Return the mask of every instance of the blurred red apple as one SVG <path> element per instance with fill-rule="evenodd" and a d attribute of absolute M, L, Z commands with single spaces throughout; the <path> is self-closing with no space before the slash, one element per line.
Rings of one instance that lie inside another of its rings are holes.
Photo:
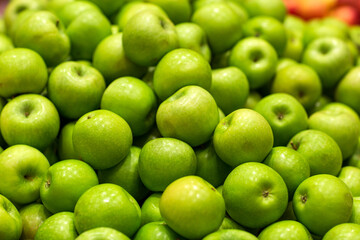
<path fill-rule="evenodd" d="M 329 13 L 329 15 L 337 18 L 349 24 L 350 25 L 354 25 L 360 23 L 360 15 L 359 11 L 355 8 L 351 6 L 347 5 L 342 5 L 344 6 L 339 6 L 337 7 Z"/>
<path fill-rule="evenodd" d="M 325 16 L 336 4 L 336 0 L 320 0 L 316 1 L 312 0 L 296 0 L 298 5 L 297 14 L 301 17 L 307 20 L 309 19 L 316 18 L 320 18 Z"/>

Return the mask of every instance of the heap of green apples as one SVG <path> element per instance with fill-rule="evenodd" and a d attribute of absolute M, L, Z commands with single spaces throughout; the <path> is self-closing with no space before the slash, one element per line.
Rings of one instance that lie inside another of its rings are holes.
<path fill-rule="evenodd" d="M 288 14 L 282 0 L 81 0 L 11 0 L 7 6 L 0 24 L 0 240 L 96 240 L 174 240 L 178 239 L 231 240 L 293 240 L 297 239 L 360 240 L 360 26 L 351 26 L 332 18 L 317 19 L 307 22 Z"/>

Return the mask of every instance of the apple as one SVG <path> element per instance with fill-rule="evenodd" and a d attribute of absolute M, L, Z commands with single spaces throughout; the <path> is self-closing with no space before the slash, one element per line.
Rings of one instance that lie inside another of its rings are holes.
<path fill-rule="evenodd" d="M 262 228 L 279 219 L 283 214 L 287 206 L 288 200 L 288 194 L 287 187 L 283 179 L 275 170 L 264 164 L 256 162 L 252 162 L 242 164 L 237 167 L 229 174 L 224 183 L 222 196 L 224 197 L 227 212 L 230 216 L 230 217 L 243 226 L 251 228 Z"/>
<path fill-rule="evenodd" d="M 308 22 L 308 24 L 306 27 L 306 31 L 304 31 L 303 40 L 304 45 L 307 47 L 313 41 L 320 38 L 328 37 L 335 38 L 333 37 L 338 38 L 342 40 L 346 40 L 347 38 L 347 30 L 343 31 L 345 30 L 337 24 L 333 22 L 332 23 L 328 22 L 326 22 L 324 17 L 324 20 L 320 19 L 314 19 Z"/>
<path fill-rule="evenodd" d="M 352 212 L 353 198 L 349 189 L 343 181 L 334 176 L 327 174 L 318 174 L 320 175 L 313 176 L 304 180 L 295 191 L 293 199 L 293 206 L 295 214 L 299 222 L 305 225 L 309 230 L 311 232 L 317 235 L 322 236 L 333 227 L 339 224 L 344 223 L 349 221 Z"/>
<path fill-rule="evenodd" d="M 74 219 L 77 232 L 80 234 L 88 230 L 100 227 L 109 227 L 119 231 L 130 237 L 137 231 L 140 225 L 141 217 L 141 211 L 137 202 L 128 192 L 118 185 L 108 183 L 106 184 L 101 184 L 93 187 L 86 191 L 79 199 L 76 204 L 74 212 Z"/>
<path fill-rule="evenodd" d="M 327 105 L 333 101 L 330 97 L 326 95 L 322 95 L 315 103 L 309 110 L 308 108 L 308 114 L 310 115 L 316 112 L 321 110 L 322 109 Z"/>
<path fill-rule="evenodd" d="M 94 52 L 93 59 L 93 66 L 101 72 L 106 81 L 107 85 L 108 85 L 113 81 L 118 78 L 127 76 L 131 76 L 139 78 L 146 74 L 147 68 L 139 66 L 129 60 L 125 55 L 122 43 L 122 33 L 117 33 L 112 35 L 105 38 L 99 43 Z"/>
<path fill-rule="evenodd" d="M 11 201 L 18 204 L 27 204 L 37 200 L 40 196 L 40 186 L 43 180 L 46 176 L 47 171 L 50 165 L 45 156 L 38 150 L 32 147 L 25 145 L 17 145 L 6 148 L 0 155 L 0 171 L 3 181 L 0 182 L 0 192 Z"/>
<path fill-rule="evenodd" d="M 259 239 L 252 234 L 243 230 L 235 229 L 225 229 L 223 230 L 219 230 L 210 234 L 203 238 L 203 240 L 211 240 L 228 239 L 232 239 L 251 240 L 257 240 Z"/>
<path fill-rule="evenodd" d="M 134 137 L 133 145 L 138 147 L 142 148 L 147 142 L 156 138 L 158 138 L 162 137 L 156 125 L 155 125 L 145 134 L 141 136 Z"/>
<path fill-rule="evenodd" d="M 105 15 L 109 17 L 115 14 L 127 1 L 125 0 L 86 0 L 92 2 L 98 6 L 102 11 Z"/>
<path fill-rule="evenodd" d="M 75 121 L 65 124 L 61 129 L 58 138 L 58 152 L 59 160 L 73 159 L 77 159 L 80 160 L 80 156 L 76 153 L 74 149 L 72 136 L 73 134 L 74 127 L 76 122 Z"/>
<path fill-rule="evenodd" d="M 130 18 L 124 27 L 123 32 L 123 46 L 125 54 L 131 61 L 141 66 L 155 66 L 161 58 L 168 52 L 178 47 L 178 39 L 175 27 L 173 23 L 168 18 L 161 14 L 151 11 L 142 11 Z"/>
<path fill-rule="evenodd" d="M 183 22 L 189 22 L 192 13 L 191 2 L 188 0 L 179 0 L 175 1 L 169 0 L 148 0 L 147 2 L 155 4 L 161 7 L 167 14 L 171 21 L 175 24 L 177 24 Z"/>
<path fill-rule="evenodd" d="M 58 110 L 60 115 L 68 119 L 77 119 L 86 113 L 99 108 L 102 96 L 105 90 L 106 84 L 104 79 L 100 72 L 94 68 L 78 62 L 68 61 L 56 66 L 51 73 L 48 82 L 47 89 L 49 98 L 54 104 Z"/>
<path fill-rule="evenodd" d="M 359 10 L 350 6 L 338 6 L 330 12 L 329 15 L 337 18 L 345 22 L 350 25 L 356 25 L 360 23 L 359 18 L 360 20 L 360 15 Z"/>
<path fill-rule="evenodd" d="M 349 222 L 352 223 L 360 224 L 360 197 L 353 197 L 353 205 L 352 212 Z"/>
<path fill-rule="evenodd" d="M 288 147 L 292 148 L 300 153 L 309 163 L 311 176 L 318 174 L 327 174 L 337 176 L 340 171 L 342 164 L 342 156 L 340 148 L 333 138 L 321 131 L 317 130 L 305 130 L 296 134 L 288 143 Z"/>
<path fill-rule="evenodd" d="M 6 104 L 1 113 L 0 119 L 2 136 L 3 136 L 8 145 L 25 144 L 43 150 L 53 142 L 57 136 L 60 128 L 60 121 L 58 112 L 52 102 L 45 97 L 37 94 L 24 94 L 16 97 Z"/>
<path fill-rule="evenodd" d="M 4 34 L 0 34 L 0 53 L 1 53 L 14 48 L 12 41 L 8 36 Z"/>
<path fill-rule="evenodd" d="M 260 101 L 262 97 L 258 91 L 253 91 L 255 90 L 251 91 L 250 91 L 247 99 L 246 100 L 246 104 L 245 102 L 244 108 L 253 109 L 255 108 L 256 104 Z"/>
<path fill-rule="evenodd" d="M 346 239 L 358 239 L 360 234 L 360 226 L 359 224 L 349 223 L 345 223 L 335 226 L 327 232 L 323 238 L 323 240 L 327 240 Z"/>
<path fill-rule="evenodd" d="M 338 176 L 338 178 L 345 182 L 345 183 L 349 188 L 354 198 L 355 197 L 360 197 L 360 168 L 359 168 L 352 166 L 346 166 L 342 168 Z"/>
<path fill-rule="evenodd" d="M 19 94 L 28 93 L 41 93 L 45 87 L 47 83 L 48 77 L 47 71 L 47 67 L 45 63 L 39 54 L 29 49 L 20 48 L 16 48 L 2 53 L 0 56 L 0 68 L 1 74 L 0 79 L 0 83 L 2 87 L 0 89 L 0 96 L 5 98 L 9 98 Z"/>
<path fill-rule="evenodd" d="M 171 240 L 179 240 L 183 239 L 175 232 L 164 222 L 152 222 L 146 224 L 140 228 L 136 234 L 133 239 L 136 240 L 150 239 L 155 240 L 160 240 L 164 239 Z"/>
<path fill-rule="evenodd" d="M 44 206 L 43 204 L 37 203 L 32 203 L 21 208 L 19 211 L 22 221 L 22 231 L 21 235 L 20 240 L 34 239 L 36 233 L 41 224 L 49 217 L 52 215 Z"/>
<path fill-rule="evenodd" d="M 304 45 L 302 40 L 302 36 L 294 30 L 292 29 L 286 29 L 287 43 L 286 41 L 284 52 L 283 50 L 282 57 L 283 57 L 292 59 L 298 62 L 302 59 L 301 58 L 304 48 Z"/>
<path fill-rule="evenodd" d="M 306 109 L 313 107 L 317 100 L 321 97 L 322 89 L 322 85 L 319 77 L 317 73 L 310 67 L 304 64 L 292 64 L 289 66 L 285 67 L 277 72 L 274 80 L 271 85 L 271 93 L 287 93 L 291 95 L 297 99 L 304 107 Z"/>
<path fill-rule="evenodd" d="M 83 115 L 76 123 L 73 132 L 73 144 L 76 153 L 80 155 L 81 159 L 92 166 L 95 169 L 100 170 L 113 167 L 125 158 L 129 152 L 132 142 L 132 135 L 130 127 L 123 118 L 112 112 L 107 110 L 96 110 Z"/>
<path fill-rule="evenodd" d="M 5 240 L 8 240 L 19 239 L 21 235 L 22 231 L 22 220 L 20 215 L 18 211 L 12 202 L 11 202 L 4 196 L 0 194 L 0 230 L 1 238 Z"/>
<path fill-rule="evenodd" d="M 153 78 L 153 84 L 155 92 L 161 100 L 165 100 L 181 88 L 190 85 L 197 85 L 209 91 L 211 86 L 212 78 L 211 69 L 210 65 L 202 55 L 190 49 L 176 49 L 166 54 L 159 62 L 156 67 Z"/>
<path fill-rule="evenodd" d="M 311 234 L 310 233 L 304 225 L 296 221 L 290 220 L 284 220 L 286 221 L 281 221 L 274 223 L 262 230 L 259 236 L 258 235 L 259 240 L 270 240 L 274 239 L 283 240 L 291 240 L 304 239 L 312 240 Z"/>
<path fill-rule="evenodd" d="M 276 69 L 277 60 L 278 60 L 276 51 L 268 42 L 260 38 L 252 37 L 248 37 L 239 41 L 233 48 L 230 55 L 229 62 L 229 66 L 234 66 L 240 68 L 244 72 L 247 77 L 251 89 L 255 89 L 263 86 L 271 80 L 275 73 Z"/>
<path fill-rule="evenodd" d="M 125 120 L 130 126 L 133 136 L 139 136 L 144 134 L 150 130 L 155 123 L 155 119 L 157 107 L 157 99 L 155 94 L 151 88 L 142 80 L 132 77 L 122 77 L 113 81 L 105 90 L 101 98 L 101 109 L 109 110 L 117 114 Z"/>
<path fill-rule="evenodd" d="M 281 0 L 274 0 L 270 1 L 264 0 L 241 0 L 242 3 L 249 14 L 250 18 L 251 17 L 262 15 L 274 17 L 280 21 L 283 21 L 286 15 L 286 8 L 284 2 Z"/>
<path fill-rule="evenodd" d="M 111 168 L 103 170 L 98 171 L 98 175 L 100 183 L 113 183 L 118 185 L 122 187 L 132 196 L 138 201 L 142 200 L 148 195 L 149 191 L 144 185 L 140 178 L 138 169 L 140 152 L 141 152 L 141 148 L 136 147 L 132 146 L 129 153 L 124 160 L 115 166 Z"/>
<path fill-rule="evenodd" d="M 198 176 L 187 176 L 176 180 L 167 187 L 160 198 L 160 213 L 169 227 L 182 236 L 188 239 L 198 239 L 203 237 L 219 228 L 225 215 L 225 205 L 224 200 L 222 197 L 213 186 Z"/>
<path fill-rule="evenodd" d="M 141 226 L 151 222 L 156 222 L 163 221 L 163 219 L 160 213 L 160 208 L 159 206 L 162 193 L 153 193 L 147 198 L 146 198 L 141 207 Z"/>
<path fill-rule="evenodd" d="M 211 50 L 208 43 L 205 31 L 197 24 L 190 22 L 184 22 L 186 23 L 182 23 L 175 25 L 175 26 L 179 41 L 179 48 L 185 48 L 193 50 L 199 53 L 209 62 L 210 62 L 211 58 Z"/>
<path fill-rule="evenodd" d="M 235 221 L 226 215 L 224 218 L 222 223 L 219 229 L 218 228 L 218 232 L 219 230 L 230 229 L 238 229 L 243 230 L 245 229 L 241 226 Z M 220 194 L 222 194 L 221 190 L 219 190 L 220 187 L 218 187 L 217 190 Z M 220 186 L 222 187 L 223 185 Z"/>
<path fill-rule="evenodd" d="M 161 135 L 165 137 L 176 138 L 185 142 L 192 146 L 198 146 L 206 142 L 210 139 L 215 128 L 219 121 L 219 117 L 218 108 L 214 99 L 210 93 L 201 87 L 191 85 L 182 88 L 176 92 L 162 103 L 160 105 L 156 114 L 156 123 Z"/>
<path fill-rule="evenodd" d="M 130 240 L 126 235 L 112 228 L 104 227 L 101 227 L 92 229 L 89 230 L 84 232 L 77 237 L 76 240 L 92 240 L 103 239 Z"/>
<path fill-rule="evenodd" d="M 59 11 L 67 4 L 76 0 L 48 0 L 48 1 L 46 6 L 47 10 L 52 12 L 56 15 L 59 16 Z"/>
<path fill-rule="evenodd" d="M 301 17 L 289 14 L 287 16 L 286 14 L 284 21 L 283 20 L 284 27 L 288 30 L 294 31 L 295 34 L 299 35 L 299 36 L 302 40 L 304 33 L 304 32 L 307 26 L 307 23 Z M 296 1 L 298 0 L 294 0 Z"/>
<path fill-rule="evenodd" d="M 307 20 L 313 18 L 320 18 L 325 16 L 331 8 L 331 7 L 335 5 L 336 1 L 330 1 L 322 0 L 318 1 L 306 0 L 301 0 L 303 1 L 298 1 L 299 5 L 297 11 L 298 15 L 302 17 Z M 327 3 L 331 3 L 332 4 L 327 4 Z"/>
<path fill-rule="evenodd" d="M 213 70 L 215 70 L 214 69 L 225 68 L 229 66 L 229 60 L 231 52 L 231 49 L 225 52 L 217 54 L 212 55 L 211 62 L 211 66 Z"/>
<path fill-rule="evenodd" d="M 273 146 L 273 133 L 269 124 L 263 116 L 253 110 L 247 109 L 238 109 L 233 112 L 220 121 L 214 132 L 213 139 L 214 148 L 216 153 L 224 162 L 233 167 L 235 167 L 245 162 L 262 162 L 271 150 Z"/>
<path fill-rule="evenodd" d="M 177 139 L 163 137 L 165 138 L 158 138 L 150 141 L 144 145 L 140 153 L 138 170 L 141 180 L 148 189 L 154 192 L 163 192 L 167 186 L 175 180 L 188 175 L 195 175 L 197 164 L 197 159 L 194 150 L 186 143 Z"/>
<path fill-rule="evenodd" d="M 70 212 L 61 212 L 53 215 L 47 218 L 38 229 L 35 236 L 34 240 L 46 240 L 50 239 L 67 240 L 74 240 L 76 239 L 78 235 L 74 224 L 74 213 Z M 61 231 L 58 230 L 61 229 Z"/>
<path fill-rule="evenodd" d="M 91 10 L 92 11 L 101 11 L 98 6 L 94 4 L 89 1 L 78 1 L 73 0 L 62 4 L 64 5 L 55 12 L 55 13 L 61 20 L 65 27 L 69 27 L 67 26 L 78 16 L 84 12 Z"/>
<path fill-rule="evenodd" d="M 352 155 L 346 163 L 350 166 L 354 166 L 360 168 L 360 136 L 359 138 L 357 148 L 353 155 Z"/>
<path fill-rule="evenodd" d="M 227 67 L 225 68 L 216 69 L 212 71 L 212 79 L 210 91 L 220 109 L 227 115 L 236 110 L 243 107 L 245 104 L 249 94 L 249 84 L 246 76 L 239 68 L 235 67 Z"/>
<path fill-rule="evenodd" d="M 44 150 L 42 152 L 46 158 L 47 158 L 50 165 L 52 165 L 57 162 L 59 161 L 58 155 L 57 152 L 57 140 L 56 140 L 53 142 Z"/>

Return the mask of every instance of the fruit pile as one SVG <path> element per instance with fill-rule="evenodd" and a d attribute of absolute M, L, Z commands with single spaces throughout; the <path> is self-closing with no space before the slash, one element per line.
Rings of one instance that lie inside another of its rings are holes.
<path fill-rule="evenodd" d="M 288 14 L 283 0 L 149 0 L 145 1 L 115 0 L 11 0 L 7 6 L 0 24 L 0 240 L 34 239 L 39 240 L 164 240 L 194 239 L 215 240 L 286 240 L 297 239 L 360 240 L 360 26 L 347 24 L 335 18 L 328 17 L 306 21 Z"/>

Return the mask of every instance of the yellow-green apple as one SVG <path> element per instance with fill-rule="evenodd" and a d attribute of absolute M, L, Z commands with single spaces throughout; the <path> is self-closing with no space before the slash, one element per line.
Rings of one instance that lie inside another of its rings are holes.
<path fill-rule="evenodd" d="M 230 55 L 229 62 L 229 66 L 235 66 L 239 68 L 244 72 L 248 79 L 249 83 L 251 89 L 255 89 L 263 86 L 271 80 L 275 74 L 278 57 L 276 52 L 272 45 L 266 41 L 260 38 L 254 37 L 248 37 L 239 41 L 233 48 Z"/>
<path fill-rule="evenodd" d="M 359 138 L 357 148 L 354 153 L 348 160 L 346 163 L 346 164 L 350 166 L 354 166 L 360 168 L 360 136 Z"/>
<path fill-rule="evenodd" d="M 315 102 L 315 104 L 309 109 L 308 110 L 308 114 L 310 115 L 322 109 L 328 104 L 332 102 L 333 102 L 332 98 L 331 98 L 328 96 L 324 94 Z"/>
<path fill-rule="evenodd" d="M 14 203 L 21 204 L 27 204 L 38 200 L 40 196 L 40 187 L 43 180 L 46 176 L 47 171 L 50 166 L 48 161 L 44 155 L 38 150 L 32 147 L 25 145 L 17 145 L 6 148 L 0 155 L 0 173 L 2 177 L 2 181 L 0 183 L 0 193 Z"/>
<path fill-rule="evenodd" d="M 86 0 L 92 2 L 98 6 L 107 17 L 110 17 L 116 13 L 127 1 L 128 0 Z"/>
<path fill-rule="evenodd" d="M 258 240 L 258 238 L 254 235 L 246 231 L 237 229 L 226 229 L 222 230 L 219 230 L 208 235 L 203 238 L 203 240 L 211 240 L 228 239 L 232 239 L 251 240 Z"/>
<path fill-rule="evenodd" d="M 79 235 L 76 239 L 77 240 L 96 240 L 100 239 L 123 240 L 129 240 L 131 239 L 124 234 L 112 228 L 106 227 L 98 227 L 100 228 L 96 228 L 88 230 Z"/>
<path fill-rule="evenodd" d="M 101 11 L 98 7 L 98 6 L 88 1 L 77 1 L 73 0 L 66 3 L 57 11 L 56 10 L 56 14 L 60 19 L 66 28 L 77 16 L 78 16 L 84 12 L 91 10 L 94 11 Z"/>
<path fill-rule="evenodd" d="M 329 240 L 348 239 L 352 239 L 356 240 L 359 239 L 360 233 L 360 226 L 359 224 L 349 223 L 344 223 L 335 226 L 328 231 L 323 238 L 323 240 Z"/>
<path fill-rule="evenodd" d="M 286 184 L 282 178 L 275 170 L 264 164 L 256 162 L 243 163 L 237 167 L 229 174 L 224 183 L 222 195 L 225 201 L 227 213 L 228 213 L 230 217 L 243 226 L 251 228 L 262 228 L 279 219 L 284 213 L 288 203 L 288 193 Z"/>
<path fill-rule="evenodd" d="M 1 113 L 0 120 L 2 137 L 3 136 L 8 145 L 22 144 L 26 144 L 41 150 L 43 150 L 53 142 L 57 136 L 60 128 L 60 120 L 58 112 L 53 103 L 47 98 L 37 94 L 23 94 L 17 97 L 16 97 L 6 104 Z"/>
<path fill-rule="evenodd" d="M 34 239 L 36 233 L 41 224 L 49 217 L 52 215 L 45 207 L 43 204 L 39 203 L 32 203 L 21 208 L 19 211 L 22 221 L 22 231 L 21 235 L 20 240 L 23 240 Z"/>
<path fill-rule="evenodd" d="M 325 133 L 321 131 L 315 130 L 305 130 L 298 133 L 292 137 L 287 146 L 297 151 L 308 161 L 310 168 L 310 175 L 323 174 L 327 174 L 337 176 L 340 171 L 342 164 L 342 156 L 340 148 L 334 139 Z"/>
<path fill-rule="evenodd" d="M 285 221 L 280 221 L 272 224 L 261 231 L 259 237 L 258 235 L 259 240 L 270 240 L 274 239 L 281 240 L 295 240 L 299 239 L 306 240 L 312 240 L 311 234 L 310 233 L 304 225 L 296 221 L 290 220 L 283 220 Z"/>
<path fill-rule="evenodd" d="M 346 166 L 342 168 L 338 176 L 338 178 L 342 180 L 349 188 L 354 198 L 355 197 L 360 197 L 360 168 L 359 168 L 352 166 Z"/>
<path fill-rule="evenodd" d="M 214 130 L 219 121 L 219 117 L 218 108 L 214 99 L 208 91 L 198 86 L 191 85 L 182 88 L 176 92 L 163 102 L 160 105 L 156 114 L 156 123 L 161 135 L 165 137 L 176 138 L 185 142 L 192 146 L 198 146 L 210 140 Z"/>
<path fill-rule="evenodd" d="M 230 229 L 237 229 L 244 230 L 244 227 L 241 226 L 235 221 L 228 216 L 226 215 L 224 218 L 222 223 L 219 229 L 217 230 Z M 222 193 L 222 189 L 223 185 L 222 185 L 216 189 L 218 190 L 221 195 Z M 220 187 L 220 191 L 219 189 Z"/>
<path fill-rule="evenodd" d="M 190 49 L 181 48 L 171 51 L 164 56 L 156 66 L 153 79 L 153 84 L 155 92 L 161 100 L 165 100 L 181 88 L 190 85 L 197 85 L 209 91 L 210 89 L 212 77 L 211 69 L 210 65 L 202 55 Z"/>
<path fill-rule="evenodd" d="M 253 110 L 247 109 L 238 109 L 233 112 L 220 121 L 215 130 L 213 138 L 214 149 L 221 160 L 233 167 L 235 167 L 245 162 L 262 162 L 271 150 L 273 146 L 273 133 L 269 124 L 263 116 Z"/>
<path fill-rule="evenodd" d="M 277 63 L 276 72 L 277 73 L 283 69 L 289 66 L 297 64 L 298 62 L 290 58 L 280 58 Z"/>
<path fill-rule="evenodd" d="M 157 107 L 157 99 L 155 94 L 151 88 L 143 81 L 134 77 L 122 77 L 115 80 L 106 88 L 101 100 L 101 109 L 109 110 L 117 114 L 125 120 L 130 126 L 133 136 L 139 136 L 144 134 L 150 130 L 154 126 Z"/>
<path fill-rule="evenodd" d="M 247 100 L 246 98 L 246 102 L 244 106 L 244 107 L 250 109 L 254 109 L 256 105 L 261 99 L 262 97 L 258 91 L 250 91 Z"/>
<path fill-rule="evenodd" d="M 134 140 L 133 145 L 138 147 L 142 148 L 147 142 L 156 138 L 158 138 L 162 137 L 156 125 L 155 125 L 145 134 L 141 136 L 134 137 Z"/>
<path fill-rule="evenodd" d="M 303 54 L 304 46 L 302 37 L 303 36 L 295 31 L 297 30 L 290 29 L 286 29 L 287 43 L 286 41 L 284 52 L 283 50 L 282 57 L 283 57 L 292 59 L 298 62 L 301 60 L 302 52 Z"/>
<path fill-rule="evenodd" d="M 155 4 L 162 8 L 167 14 L 171 21 L 175 24 L 177 24 L 183 22 L 189 22 L 192 14 L 191 2 L 188 0 L 179 0 L 175 1 L 171 0 L 147 0 L 147 2 Z"/>
<path fill-rule="evenodd" d="M 353 197 L 353 205 L 352 212 L 349 222 L 353 223 L 360 224 L 360 197 Z"/>
<path fill-rule="evenodd" d="M 62 117 L 69 119 L 78 119 L 84 114 L 99 108 L 102 96 L 105 90 L 106 84 L 104 78 L 98 70 L 91 66 L 82 63 L 71 61 L 67 61 L 56 66 L 51 73 L 47 85 L 48 97 L 54 104 Z"/>
<path fill-rule="evenodd" d="M 139 159 L 141 148 L 132 146 L 129 153 L 124 160 L 115 166 L 111 168 L 103 170 L 98 171 L 98 175 L 100 183 L 111 183 L 116 184 L 122 187 L 132 196 L 138 201 L 142 200 L 148 195 L 149 191 L 142 182 L 140 178 L 138 169 Z"/>
<path fill-rule="evenodd" d="M 175 232 L 164 222 L 150 222 L 141 227 L 136 234 L 133 239 L 136 240 L 150 239 L 155 240 L 167 239 L 168 240 L 179 240 L 183 239 Z"/>
<path fill-rule="evenodd" d="M 287 11 L 284 3 L 282 0 L 274 0 L 270 1 L 264 0 L 243 0 L 239 2 L 241 2 L 249 14 L 250 18 L 251 17 L 262 15 L 270 16 L 275 18 L 279 20 L 279 21 L 283 21 L 286 15 Z"/>
<path fill-rule="evenodd" d="M 185 176 L 195 175 L 197 164 L 197 159 L 194 150 L 186 143 L 180 140 L 173 138 L 158 138 L 150 141 L 143 146 L 140 153 L 138 170 L 141 180 L 148 189 L 154 192 L 163 192 L 167 186 L 174 181 Z"/>
<path fill-rule="evenodd" d="M 39 54 L 29 49 L 20 48 L 16 48 L 2 53 L 0 56 L 0 73 L 1 71 L 0 80 L 1 87 L 0 90 L 0 96 L 5 98 L 9 98 L 19 94 L 28 93 L 41 93 L 45 87 L 47 83 L 48 77 L 47 71 L 47 67 L 44 61 Z"/>
<path fill-rule="evenodd" d="M 287 15 L 286 15 L 284 20 L 283 23 L 285 28 L 289 30 L 295 31 L 295 33 L 299 35 L 302 40 L 307 23 L 301 17 L 289 14 Z"/>
<path fill-rule="evenodd" d="M 349 189 L 343 181 L 336 177 L 328 174 L 318 174 L 320 175 L 313 176 L 304 180 L 295 191 L 293 199 L 293 206 L 295 214 L 299 222 L 305 225 L 310 232 L 317 235 L 322 236 L 333 227 L 339 224 L 344 223 L 349 221 L 352 212 L 353 198 Z"/>
<path fill-rule="evenodd" d="M 303 40 L 304 45 L 307 46 L 313 41 L 319 38 L 328 37 L 334 37 L 339 39 L 344 40 L 347 38 L 347 32 L 343 30 L 343 29 L 336 26 L 336 24 L 331 24 L 327 23 L 325 24 L 323 20 L 319 19 L 314 19 L 310 21 L 309 21 L 307 25 L 306 26 L 306 31 L 304 31 Z"/>
<path fill-rule="evenodd" d="M 56 15 L 60 17 L 59 15 L 59 11 L 67 4 L 71 2 L 73 2 L 76 0 L 48 0 L 46 7 L 47 10 L 52 12 Z"/>
<path fill-rule="evenodd" d="M 0 230 L 1 238 L 5 240 L 10 240 L 19 239 L 21 235 L 22 231 L 22 220 L 20 215 L 17 209 L 13 204 L 11 201 L 10 201 L 4 196 L 0 194 Z"/>
<path fill-rule="evenodd" d="M 130 237 L 137 231 L 140 226 L 141 218 L 141 211 L 137 202 L 128 192 L 118 185 L 108 183 L 106 184 L 101 184 L 93 187 L 86 191 L 80 198 L 76 204 L 74 212 L 74 217 L 76 229 L 79 234 L 91 229 L 101 227 L 109 227 L 119 231 Z"/>
<path fill-rule="evenodd" d="M 8 36 L 4 34 L 0 34 L 0 53 L 5 52 L 3 51 L 9 50 L 14 48 L 12 41 Z"/>
<path fill-rule="evenodd" d="M 160 198 L 160 213 L 169 227 L 182 236 L 188 239 L 197 239 L 202 238 L 212 232 L 217 230 L 220 226 L 225 215 L 225 205 L 224 200 L 222 197 L 213 186 L 198 176 L 187 176 L 176 180 L 167 187 Z"/>
<path fill-rule="evenodd" d="M 72 138 L 74 127 L 76 122 L 75 121 L 65 124 L 61 129 L 59 135 L 57 139 L 58 149 L 57 148 L 59 160 L 73 159 L 77 159 L 79 160 L 81 159 L 79 155 L 75 152 L 73 144 L 73 138 Z"/>
<path fill-rule="evenodd" d="M 153 193 L 147 198 L 146 198 L 141 207 L 141 226 L 151 222 L 156 222 L 163 221 L 163 219 L 161 215 L 159 206 L 162 193 Z"/>

